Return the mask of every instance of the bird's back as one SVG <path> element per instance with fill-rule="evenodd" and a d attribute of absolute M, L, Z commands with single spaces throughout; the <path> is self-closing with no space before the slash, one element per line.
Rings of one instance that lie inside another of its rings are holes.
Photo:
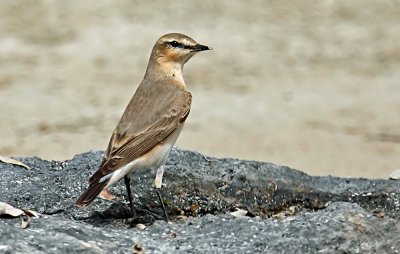
<path fill-rule="evenodd" d="M 143 132 L 163 118 L 178 114 L 182 111 L 190 110 L 191 100 L 191 94 L 179 86 L 175 85 L 173 80 L 165 79 L 156 81 L 144 79 L 136 91 L 135 94 L 127 106 L 115 130 L 118 134 L 122 135 L 135 136 Z"/>

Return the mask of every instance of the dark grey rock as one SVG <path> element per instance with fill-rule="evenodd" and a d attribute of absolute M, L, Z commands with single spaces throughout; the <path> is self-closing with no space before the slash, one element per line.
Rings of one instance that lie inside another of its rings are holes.
<path fill-rule="evenodd" d="M 291 168 L 260 162 L 210 158 L 194 152 L 174 150 L 166 166 L 163 192 L 167 209 L 172 220 L 170 225 L 158 219 L 153 225 L 153 219 L 146 211 L 163 216 L 151 185 L 154 179 L 154 172 L 144 170 L 134 174 L 132 185 L 136 209 L 148 226 L 144 231 L 129 227 L 130 213 L 125 201 L 125 189 L 122 181 L 111 189 L 119 198 L 113 202 L 97 199 L 92 206 L 84 209 L 74 208 L 73 203 L 86 186 L 88 178 L 97 167 L 102 156 L 102 152 L 91 152 L 79 155 L 66 162 L 46 161 L 36 158 L 18 158 L 33 168 L 29 170 L 0 162 L 0 201 L 22 208 L 26 208 L 42 213 L 42 218 L 32 219 L 29 229 L 20 229 L 20 218 L 0 218 L 0 253 L 132 253 L 134 245 L 140 242 L 146 253 L 348 253 L 396 253 L 400 248 L 400 182 L 392 180 L 376 180 L 330 177 L 313 177 Z M 246 217 L 235 218 L 227 214 L 237 208 L 249 211 Z"/>

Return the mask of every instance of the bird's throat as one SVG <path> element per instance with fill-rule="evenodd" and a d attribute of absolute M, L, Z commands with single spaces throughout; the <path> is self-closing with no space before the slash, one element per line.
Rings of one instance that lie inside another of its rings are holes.
<path fill-rule="evenodd" d="M 173 81 L 176 81 L 183 84 L 185 83 L 183 77 L 183 65 L 179 63 L 175 62 L 150 62 L 146 72 L 146 76 L 150 77 L 150 76 L 154 79 L 160 80 L 161 79 L 169 79 Z"/>

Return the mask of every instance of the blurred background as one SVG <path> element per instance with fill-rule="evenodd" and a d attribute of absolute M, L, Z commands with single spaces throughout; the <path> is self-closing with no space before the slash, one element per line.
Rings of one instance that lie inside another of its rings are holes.
<path fill-rule="evenodd" d="M 76 154 L 92 150 L 104 150 L 119 119 L 144 74 L 151 48 L 160 36 L 169 32 L 182 32 L 215 50 L 196 55 L 184 68 L 185 79 L 193 95 L 192 111 L 177 143 L 179 148 L 194 150 L 214 157 L 231 157 L 271 162 L 292 167 L 314 175 L 359 176 L 373 178 L 387 178 L 389 173 L 400 166 L 400 1 L 389 0 L 373 1 L 360 0 L 288 1 L 212 1 L 109 1 L 97 0 L 81 1 L 45 0 L 39 1 L 5 0 L 0 2 L 0 156 L 38 156 L 51 160 L 62 160 L 71 158 Z"/>

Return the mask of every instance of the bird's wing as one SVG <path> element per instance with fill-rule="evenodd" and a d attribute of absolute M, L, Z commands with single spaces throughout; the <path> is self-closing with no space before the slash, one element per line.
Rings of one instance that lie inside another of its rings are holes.
<path fill-rule="evenodd" d="M 140 86 L 129 104 L 119 124 L 113 133 L 111 138 L 104 158 L 99 168 L 89 180 L 90 183 L 98 181 L 103 177 L 126 165 L 130 162 L 145 154 L 168 137 L 174 130 L 184 123 L 190 111 L 191 99 L 191 94 L 184 90 L 173 88 L 161 90 L 158 100 L 152 101 L 153 97 L 145 92 L 141 95 L 142 92 Z M 147 100 L 139 102 L 147 96 Z M 132 107 L 140 107 L 139 109 Z M 131 116 L 127 117 L 128 113 Z"/>

